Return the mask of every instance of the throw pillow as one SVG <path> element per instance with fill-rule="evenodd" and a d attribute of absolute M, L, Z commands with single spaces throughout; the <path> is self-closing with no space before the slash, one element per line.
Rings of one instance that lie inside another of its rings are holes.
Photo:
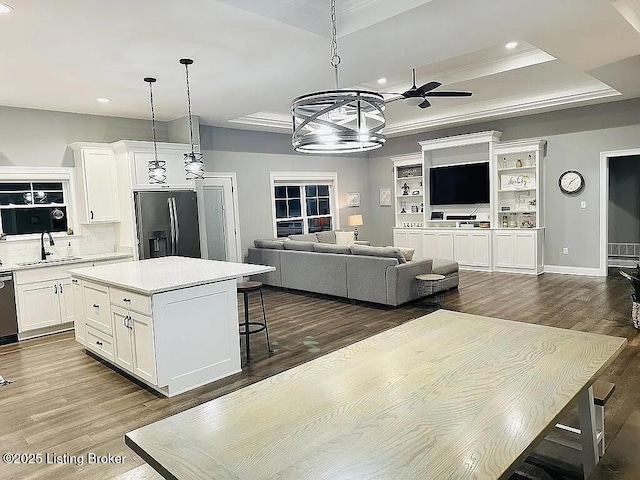
<path fill-rule="evenodd" d="M 413 256 L 415 252 L 415 248 L 401 247 L 395 247 L 400 250 L 407 262 L 412 261 Z"/>
<path fill-rule="evenodd" d="M 336 232 L 334 231 L 322 231 L 316 233 L 317 238 L 318 242 L 323 243 L 332 244 L 336 244 Z"/>
<path fill-rule="evenodd" d="M 336 244 L 339 245 L 345 245 L 350 246 L 354 244 L 354 240 L 355 240 L 353 232 L 343 232 L 337 231 L 335 232 L 336 238 Z"/>
<path fill-rule="evenodd" d="M 289 236 L 290 240 L 294 241 L 313 242 L 315 243 L 319 241 L 318 240 L 315 233 L 312 233 L 308 234 L 297 234 L 291 235 Z"/>

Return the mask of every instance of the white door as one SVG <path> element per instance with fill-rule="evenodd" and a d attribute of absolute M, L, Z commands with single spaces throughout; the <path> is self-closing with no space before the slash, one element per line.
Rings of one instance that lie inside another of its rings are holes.
<path fill-rule="evenodd" d="M 16 295 L 18 304 L 18 315 L 19 331 L 23 332 L 48 326 L 60 324 L 60 313 L 58 287 L 58 281 L 47 281 L 43 282 L 37 282 L 21 285 L 17 287 Z"/>
<path fill-rule="evenodd" d="M 473 265 L 473 239 L 471 233 L 455 233 L 454 237 L 455 243 L 455 259 L 458 263 L 466 265 Z"/>
<path fill-rule="evenodd" d="M 494 239 L 494 249 L 495 267 L 513 267 L 515 264 L 515 258 L 514 235 L 511 233 L 506 233 L 496 232 Z"/>
<path fill-rule="evenodd" d="M 131 331 L 133 343 L 133 373 L 146 380 L 155 385 L 157 379 L 156 375 L 155 348 L 152 319 L 148 317 L 132 312 L 129 312 Z"/>
<path fill-rule="evenodd" d="M 451 233 L 437 232 L 437 258 L 450 260 L 454 260 L 454 247 L 453 234 Z"/>
<path fill-rule="evenodd" d="M 414 255 L 414 260 L 420 260 L 424 258 L 423 254 L 422 243 L 422 232 L 418 231 L 417 232 L 411 231 L 413 232 L 408 232 L 408 244 L 409 242 L 408 248 L 412 248 L 415 250 Z"/>
<path fill-rule="evenodd" d="M 534 234 L 529 232 L 525 233 L 515 233 L 515 267 L 535 269 L 536 265 L 536 244 Z"/>
<path fill-rule="evenodd" d="M 81 281 L 77 279 L 72 279 L 72 286 L 74 305 L 74 310 L 75 316 L 74 321 L 75 339 L 83 345 L 86 345 L 86 325 L 84 309 L 84 301 L 81 283 Z"/>
<path fill-rule="evenodd" d="M 66 278 L 58 280 L 58 289 L 60 309 L 61 319 L 61 323 L 75 322 L 75 309 L 74 296 L 71 278 Z"/>
<path fill-rule="evenodd" d="M 477 233 L 473 235 L 473 264 L 477 266 L 490 267 L 490 249 L 489 234 L 482 233 Z"/>
<path fill-rule="evenodd" d="M 198 198 L 198 203 L 202 257 L 207 259 L 237 262 L 241 262 L 239 247 L 238 229 L 236 224 L 237 220 L 237 214 L 232 179 L 228 177 L 213 177 L 208 175 L 205 179 L 196 181 L 196 190 Z"/>
<path fill-rule="evenodd" d="M 130 372 L 134 373 L 133 358 L 133 353 L 130 327 L 132 323 L 126 310 L 116 306 L 112 306 L 112 320 L 114 336 L 115 350 L 115 358 L 116 364 Z"/>
<path fill-rule="evenodd" d="M 423 232 L 422 237 L 422 253 L 425 259 L 430 259 L 437 258 L 437 233 L 433 232 Z"/>
<path fill-rule="evenodd" d="M 408 234 L 406 231 L 402 231 L 394 230 L 394 246 L 397 247 L 409 247 L 409 243 Z"/>
<path fill-rule="evenodd" d="M 111 150 L 85 149 L 82 157 L 88 219 L 90 223 L 97 222 L 115 222 L 120 221 L 117 175 L 115 154 Z"/>

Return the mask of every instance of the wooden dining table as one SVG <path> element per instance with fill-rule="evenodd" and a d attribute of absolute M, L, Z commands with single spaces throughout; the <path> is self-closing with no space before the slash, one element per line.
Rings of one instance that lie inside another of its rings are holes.
<path fill-rule="evenodd" d="M 591 385 L 624 348 L 627 339 L 441 310 L 401 325 L 191 409 L 126 434 L 124 442 L 167 479 L 368 479 L 507 479 L 554 424 L 560 413 L 578 403 L 585 478 L 598 461 L 592 390 Z"/>

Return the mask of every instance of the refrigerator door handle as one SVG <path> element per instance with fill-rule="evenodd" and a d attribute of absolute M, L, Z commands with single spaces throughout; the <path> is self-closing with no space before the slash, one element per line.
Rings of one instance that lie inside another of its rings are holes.
<path fill-rule="evenodd" d="M 174 221 L 175 243 L 175 250 L 174 254 L 177 255 L 178 253 L 178 248 L 180 236 L 179 220 L 177 212 L 177 206 L 175 197 L 172 197 L 173 208 L 174 214 Z"/>
<path fill-rule="evenodd" d="M 167 199 L 169 211 L 170 227 L 170 256 L 175 254 L 176 247 L 175 242 L 176 244 L 175 237 L 175 219 L 173 207 L 174 205 L 172 201 L 174 199 L 171 197 Z"/>

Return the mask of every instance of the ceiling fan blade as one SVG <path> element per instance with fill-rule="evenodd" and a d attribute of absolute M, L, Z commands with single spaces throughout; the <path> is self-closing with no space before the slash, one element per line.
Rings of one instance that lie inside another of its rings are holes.
<path fill-rule="evenodd" d="M 423 109 L 427 108 L 431 106 L 431 103 L 427 100 L 425 98 L 425 100 L 417 106 L 422 109 Z"/>
<path fill-rule="evenodd" d="M 428 83 L 427 83 L 418 88 L 419 91 L 423 94 L 435 89 L 442 85 L 442 84 L 438 82 L 433 81 Z"/>
<path fill-rule="evenodd" d="M 393 98 L 387 99 L 385 99 L 385 103 L 389 103 L 394 102 L 400 100 L 404 100 L 404 96 L 403 98 L 401 94 L 393 94 L 398 96 Z"/>
<path fill-rule="evenodd" d="M 429 92 L 425 93 L 425 96 L 434 97 L 467 97 L 472 96 L 472 92 L 454 91 L 437 91 L 435 92 Z"/>

